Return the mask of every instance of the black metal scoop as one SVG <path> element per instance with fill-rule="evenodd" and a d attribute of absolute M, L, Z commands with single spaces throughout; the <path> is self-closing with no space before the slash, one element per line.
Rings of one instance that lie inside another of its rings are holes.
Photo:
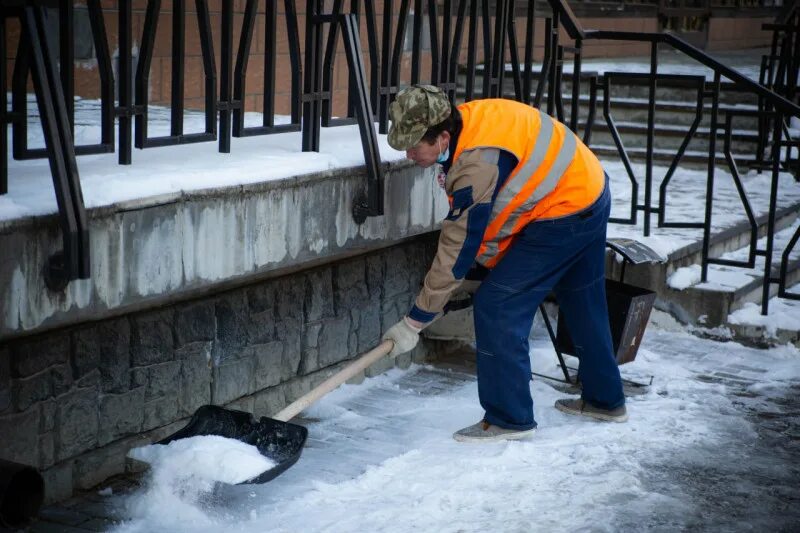
<path fill-rule="evenodd" d="M 392 341 L 387 340 L 360 357 L 276 414 L 274 418 L 264 417 L 256 421 L 251 413 L 210 405 L 202 406 L 195 412 L 187 426 L 157 443 L 167 444 L 175 440 L 194 436 L 213 435 L 231 438 L 256 446 L 260 453 L 267 458 L 276 462 L 275 466 L 256 477 L 241 483 L 264 483 L 271 480 L 293 465 L 299 459 L 308 435 L 308 428 L 287 422 L 303 410 L 390 352 L 393 346 Z"/>
<path fill-rule="evenodd" d="M 175 440 L 197 436 L 212 435 L 230 438 L 255 446 L 262 455 L 276 463 L 274 467 L 243 483 L 264 483 L 271 480 L 293 465 L 300 457 L 308 435 L 308 429 L 302 426 L 265 417 L 256 421 L 252 414 L 242 411 L 228 409 L 218 406 L 206 405 L 197 409 L 190 421 L 184 428 L 158 442 L 158 444 L 167 444 Z"/>

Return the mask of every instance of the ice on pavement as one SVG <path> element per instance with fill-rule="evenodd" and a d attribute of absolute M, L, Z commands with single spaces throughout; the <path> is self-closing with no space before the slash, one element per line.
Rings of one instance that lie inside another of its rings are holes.
<path fill-rule="evenodd" d="M 775 530 L 770 525 L 799 516 L 783 503 L 797 500 L 798 468 L 781 460 L 781 449 L 757 451 L 763 443 L 752 413 L 765 410 L 781 411 L 779 399 L 796 393 L 800 377 L 800 352 L 792 345 L 763 350 L 693 337 L 677 326 L 664 329 L 650 326 L 635 362 L 620 367 L 624 377 L 646 382 L 652 374 L 654 381 L 646 393 L 628 398 L 630 422 L 623 424 L 600 423 L 560 413 L 553 408 L 554 400 L 569 396 L 538 377 L 531 384 L 539 430 L 527 441 L 470 445 L 452 440 L 452 432 L 481 418 L 473 376 L 425 366 L 393 371 L 358 386 L 347 386 L 327 396 L 308 413 L 310 438 L 300 462 L 267 485 L 227 486 L 211 500 L 194 505 L 205 521 L 193 521 L 190 530 L 200 532 L 384 531 L 389 532 L 583 531 L 700 530 Z M 117 529 L 124 532 L 186 531 L 188 526 L 175 519 L 175 507 L 168 502 L 153 501 L 154 509 L 146 516 L 132 517 Z M 534 371 L 558 376 L 554 353 L 539 331 L 531 352 Z"/>
<path fill-rule="evenodd" d="M 207 435 L 176 440 L 168 444 L 154 444 L 131 449 L 127 456 L 151 464 L 144 490 L 129 499 L 128 506 L 131 515 L 145 521 L 154 519 L 176 524 L 184 524 L 194 522 L 207 523 L 205 515 L 198 505 L 204 496 L 213 490 L 216 482 L 235 484 L 254 478 L 275 466 L 275 462 L 261 455 L 256 447 L 237 440 L 219 436 Z"/>

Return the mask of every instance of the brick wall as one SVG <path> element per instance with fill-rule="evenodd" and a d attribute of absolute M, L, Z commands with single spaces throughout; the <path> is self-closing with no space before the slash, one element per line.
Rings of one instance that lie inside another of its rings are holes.
<path fill-rule="evenodd" d="M 383 332 L 408 311 L 436 249 L 435 235 L 427 235 L 397 246 L 192 301 L 94 322 L 0 344 L 0 457 L 40 468 L 46 480 L 48 501 L 67 498 L 74 488 L 87 489 L 124 470 L 127 449 L 173 433 L 196 408 L 207 403 L 245 409 L 259 416 L 270 415 L 309 390 L 344 361 L 375 346 Z M 394 361 L 386 359 L 367 370 L 369 376 L 395 365 L 405 366 L 426 356 L 425 344 Z"/>
<path fill-rule="evenodd" d="M 149 97 L 152 104 L 169 104 L 171 96 L 171 47 L 172 23 L 171 2 L 163 3 L 158 25 L 149 79 Z M 709 50 L 735 49 L 768 44 L 769 32 L 761 32 L 760 25 L 770 19 L 712 18 L 709 30 Z M 194 2 L 186 2 L 186 38 L 185 82 L 184 95 L 186 109 L 204 109 L 204 72 Z M 263 112 L 263 71 L 265 40 L 264 2 L 259 2 L 246 78 L 245 111 Z M 277 70 L 275 96 L 277 113 L 288 114 L 290 110 L 290 85 L 293 69 L 290 60 L 283 2 L 278 2 L 277 35 Z M 656 16 L 600 16 L 580 18 L 584 28 L 631 31 L 659 31 Z M 650 48 L 645 44 L 593 41 L 586 44 L 585 57 L 611 57 L 647 55 Z M 346 115 L 348 71 L 340 36 L 334 70 L 333 113 L 338 116 Z M 76 94 L 86 98 L 99 98 L 100 84 L 95 61 L 76 62 L 75 72 Z M 113 56 L 118 48 L 118 15 L 116 11 L 117 1 L 107 0 L 103 3 L 109 46 Z M 209 4 L 216 68 L 220 69 L 220 1 L 213 1 Z M 133 6 L 133 42 L 138 49 L 144 24 L 146 1 L 134 1 Z M 233 44 L 236 53 L 244 12 L 245 0 L 234 1 Z M 543 55 L 544 17 L 539 15 L 535 23 L 535 60 L 541 60 Z M 13 18 L 8 24 L 8 55 L 13 59 L 19 35 L 19 23 Z M 301 55 L 305 45 L 305 2 L 296 2 Z M 519 13 L 516 27 L 520 60 L 524 58 L 525 34 L 525 18 Z M 401 79 L 407 82 L 410 78 L 411 53 L 403 54 Z M 367 71 L 369 80 L 369 50 L 366 33 L 366 24 L 362 24 L 361 33 Z M 430 80 L 430 53 L 423 53 L 422 81 Z M 483 34 L 480 20 L 476 37 L 479 62 L 483 55 Z M 468 31 L 465 27 L 460 61 L 466 64 Z M 380 34 L 384 2 L 376 0 L 375 5 Z M 8 61 L 6 66 L 10 80 L 13 61 Z M 562 29 L 562 42 L 568 42 Z M 331 2 L 326 2 L 326 8 L 331 9 Z M 396 17 L 393 26 L 398 27 Z"/>

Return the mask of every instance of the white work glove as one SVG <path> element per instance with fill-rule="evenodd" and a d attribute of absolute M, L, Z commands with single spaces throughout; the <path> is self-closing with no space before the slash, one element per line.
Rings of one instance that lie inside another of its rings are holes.
<path fill-rule="evenodd" d="M 383 335 L 382 340 L 389 340 L 393 341 L 394 345 L 392 350 L 389 354 L 390 358 L 411 351 L 417 344 L 419 340 L 419 334 L 421 329 L 415 327 L 409 323 L 406 316 L 394 325 Z"/>

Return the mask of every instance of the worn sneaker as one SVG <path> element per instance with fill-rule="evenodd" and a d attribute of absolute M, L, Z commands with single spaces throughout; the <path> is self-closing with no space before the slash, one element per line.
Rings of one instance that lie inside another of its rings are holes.
<path fill-rule="evenodd" d="M 578 399 L 560 399 L 555 402 L 555 407 L 564 413 L 583 416 L 605 421 L 624 422 L 628 419 L 626 408 L 624 405 L 611 410 L 604 409 L 592 406 L 580 398 Z"/>
<path fill-rule="evenodd" d="M 508 429 L 493 425 L 482 420 L 482 421 L 462 429 L 454 433 L 453 437 L 456 441 L 463 442 L 485 442 L 522 439 L 535 432 L 535 428 L 524 430 Z"/>

